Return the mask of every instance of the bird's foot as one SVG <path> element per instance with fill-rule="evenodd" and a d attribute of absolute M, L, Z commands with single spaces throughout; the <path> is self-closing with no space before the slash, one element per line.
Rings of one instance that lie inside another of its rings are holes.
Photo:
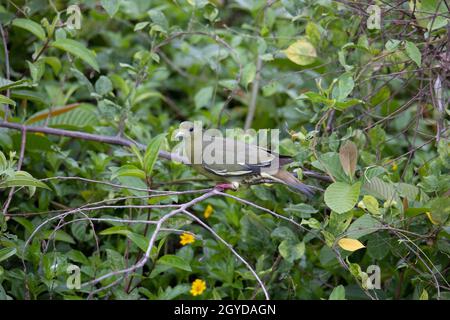
<path fill-rule="evenodd" d="M 215 187 L 215 189 L 219 189 L 217 190 L 222 191 L 230 189 L 236 191 L 238 189 L 239 185 L 239 183 L 235 182 L 231 183 L 225 183 L 217 184 Z"/>

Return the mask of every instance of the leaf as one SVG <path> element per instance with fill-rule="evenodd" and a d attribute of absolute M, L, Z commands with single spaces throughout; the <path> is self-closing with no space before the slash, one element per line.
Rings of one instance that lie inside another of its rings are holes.
<path fill-rule="evenodd" d="M 358 151 L 356 146 L 353 142 L 349 141 L 348 141 L 340 148 L 339 152 L 339 156 L 342 167 L 345 173 L 351 178 L 353 178 L 356 168 L 358 155 Z"/>
<path fill-rule="evenodd" d="M 386 50 L 390 51 L 391 52 L 395 51 L 400 44 L 401 42 L 400 40 L 392 39 L 391 39 L 387 41 L 385 46 Z"/>
<path fill-rule="evenodd" d="M 51 67 L 55 75 L 59 74 L 60 71 L 62 67 L 59 59 L 55 57 L 44 57 L 38 60 L 41 61 L 42 61 L 47 64 Z"/>
<path fill-rule="evenodd" d="M 333 89 L 333 98 L 339 101 L 343 102 L 350 94 L 353 90 L 355 84 L 352 76 L 350 73 L 346 73 L 342 75 L 338 78 L 338 80 L 337 84 Z"/>
<path fill-rule="evenodd" d="M 47 230 L 42 232 L 42 239 L 46 239 L 52 241 L 53 239 L 57 241 L 60 241 L 72 244 L 74 244 L 76 243 L 74 239 L 69 234 L 62 230 L 57 230 L 56 232 L 52 230 Z"/>
<path fill-rule="evenodd" d="M 209 106 L 210 103 L 212 98 L 213 93 L 213 89 L 214 90 L 212 86 L 208 86 L 203 88 L 197 92 L 194 98 L 195 106 L 196 109 L 200 109 L 200 108 Z"/>
<path fill-rule="evenodd" d="M 420 51 L 414 43 L 407 41 L 406 40 L 405 46 L 406 52 L 408 56 L 412 60 L 416 63 L 418 67 L 421 67 L 421 53 Z"/>
<path fill-rule="evenodd" d="M 158 259 L 157 264 L 165 265 L 180 269 L 186 271 L 191 272 L 192 270 L 190 266 L 186 261 L 179 257 L 174 255 L 167 254 Z"/>
<path fill-rule="evenodd" d="M 343 213 L 351 210 L 355 205 L 358 199 L 360 192 L 360 188 L 361 184 L 360 182 L 350 185 L 346 183 L 340 182 L 335 182 L 328 187 L 325 192 L 324 198 L 325 202 L 329 208 L 338 213 Z"/>
<path fill-rule="evenodd" d="M 77 106 L 76 104 L 50 110 L 51 109 L 46 109 L 37 113 L 32 116 L 33 120 L 29 119 L 26 123 L 32 123 L 38 125 L 44 125 L 47 120 L 47 115 L 50 115 L 48 122 L 48 126 L 57 127 L 62 127 L 71 129 L 74 128 L 82 128 L 90 126 L 94 126 L 99 122 L 94 105 L 83 103 Z"/>
<path fill-rule="evenodd" d="M 289 60 L 299 65 L 308 65 L 314 62 L 317 56 L 316 50 L 312 44 L 308 40 L 302 39 L 290 45 L 287 49 L 283 51 L 285 53 Z"/>
<path fill-rule="evenodd" d="M 0 92 L 2 91 L 6 91 L 7 89 L 11 89 L 13 88 L 27 86 L 29 82 L 29 80 L 27 79 L 23 79 L 16 81 L 11 81 L 6 79 L 0 78 Z"/>
<path fill-rule="evenodd" d="M 5 260 L 11 257 L 16 254 L 17 250 L 17 249 L 13 247 L 10 247 L 6 248 L 0 249 L 0 262 Z"/>
<path fill-rule="evenodd" d="M 153 9 L 155 10 L 150 10 L 149 9 L 148 14 L 153 23 L 158 26 L 161 27 L 163 32 L 167 32 L 168 28 L 169 28 L 169 24 L 164 14 L 159 10 Z"/>
<path fill-rule="evenodd" d="M 427 290 L 423 289 L 421 294 L 419 298 L 419 300 L 428 300 L 429 298 L 429 296 Z"/>
<path fill-rule="evenodd" d="M 46 98 L 40 93 L 28 90 L 14 90 L 12 91 L 11 92 L 11 98 L 21 99 L 26 100 L 32 101 L 37 103 L 46 104 Z"/>
<path fill-rule="evenodd" d="M 120 1 L 118 0 L 101 0 L 101 4 L 102 6 L 111 18 L 116 14 L 118 10 L 120 5 Z"/>
<path fill-rule="evenodd" d="M 123 165 L 111 175 L 111 180 L 113 180 L 117 178 L 118 177 L 124 177 L 122 176 L 131 177 L 136 177 L 141 179 L 145 179 L 146 176 L 144 171 L 140 169 L 133 165 Z"/>
<path fill-rule="evenodd" d="M 102 75 L 102 76 L 98 77 L 100 78 L 96 81 L 95 86 L 95 90 L 98 94 L 103 96 L 109 93 L 113 90 L 113 85 L 111 81 L 108 77 Z"/>
<path fill-rule="evenodd" d="M 159 151 L 163 142 L 165 139 L 166 134 L 164 133 L 158 135 L 151 140 L 148 145 L 144 156 L 144 170 L 148 177 L 152 176 L 153 168 L 159 155 Z"/>
<path fill-rule="evenodd" d="M 133 232 L 128 229 L 127 227 L 123 226 L 115 226 L 108 228 L 98 233 L 101 235 L 113 235 L 117 234 L 126 236 L 128 238 L 139 248 L 144 252 L 147 250 L 149 241 L 148 239 L 141 235 Z"/>
<path fill-rule="evenodd" d="M 396 186 L 400 196 L 405 197 L 409 200 L 412 201 L 414 201 L 419 193 L 419 189 L 415 186 L 410 184 L 404 183 L 398 183 Z"/>
<path fill-rule="evenodd" d="M 305 243 L 303 242 L 296 243 L 290 240 L 283 240 L 280 244 L 278 248 L 281 256 L 286 260 L 290 262 L 294 262 L 294 261 L 299 259 L 304 255 L 305 251 Z"/>
<path fill-rule="evenodd" d="M 353 239 L 357 239 L 364 236 L 372 233 L 377 231 L 382 228 L 382 224 L 371 216 L 372 215 L 366 214 L 365 214 L 353 222 L 348 229 L 346 233 L 347 235 L 352 237 Z"/>
<path fill-rule="evenodd" d="M 329 297 L 329 300 L 345 300 L 345 289 L 343 285 L 338 285 L 340 286 L 335 287 L 331 293 Z"/>
<path fill-rule="evenodd" d="M 379 199 L 384 200 L 393 200 L 399 203 L 399 200 L 398 195 L 393 185 L 384 181 L 377 177 L 370 178 L 370 182 L 365 183 L 363 186 L 363 190 Z"/>
<path fill-rule="evenodd" d="M 96 60 L 96 58 L 93 52 L 85 47 L 84 45 L 77 41 L 70 39 L 59 39 L 51 43 L 51 46 L 62 50 L 74 55 L 82 60 L 92 67 L 95 71 L 99 72 L 99 66 Z"/>
<path fill-rule="evenodd" d="M 13 176 L 11 176 L 6 179 L 0 183 L 0 188 L 11 187 L 16 187 L 20 186 L 33 187 L 45 188 L 46 189 L 51 190 L 46 184 L 32 177 L 29 173 L 22 171 L 16 171 Z"/>
<path fill-rule="evenodd" d="M 379 215 L 380 214 L 378 201 L 377 200 L 376 198 L 370 195 L 365 195 L 362 200 L 365 207 L 369 212 L 375 215 Z"/>
<path fill-rule="evenodd" d="M 136 24 L 134 28 L 134 31 L 139 31 L 143 29 L 151 23 L 148 22 L 140 22 Z"/>
<path fill-rule="evenodd" d="M 449 197 L 443 198 L 445 197 L 439 197 L 432 200 L 427 204 L 430 208 L 430 212 L 427 212 L 427 215 L 430 220 L 433 224 L 439 225 L 443 225 L 448 219 L 450 215 L 450 199 Z"/>
<path fill-rule="evenodd" d="M 343 238 L 338 241 L 338 245 L 343 249 L 347 251 L 351 251 L 352 252 L 366 247 L 358 240 L 349 238 Z"/>
<path fill-rule="evenodd" d="M 311 164 L 318 169 L 328 173 L 332 175 L 337 181 L 348 181 L 345 172 L 344 173 L 341 163 L 340 165 L 340 160 L 339 155 L 335 152 L 327 152 L 327 153 L 320 155 L 320 161 L 316 160 Z"/>
<path fill-rule="evenodd" d="M 45 40 L 46 36 L 45 32 L 41 25 L 33 21 L 28 19 L 19 18 L 13 20 L 12 25 L 26 30 L 30 32 L 36 36 L 38 38 L 43 41 Z"/>
<path fill-rule="evenodd" d="M 6 104 L 15 106 L 16 105 L 15 101 L 5 96 L 0 94 L 0 104 Z"/>
<path fill-rule="evenodd" d="M 54 108 L 50 110 L 45 110 L 42 112 L 37 113 L 33 115 L 28 119 L 26 120 L 26 124 L 30 124 L 49 118 L 68 112 L 80 106 L 80 103 L 73 103 L 75 104 L 71 104 L 58 108 Z"/>
<path fill-rule="evenodd" d="M 242 83 L 244 87 L 247 87 L 249 83 L 253 82 L 254 79 L 256 74 L 256 68 L 255 64 L 251 63 L 249 63 L 243 68 L 242 79 Z"/>

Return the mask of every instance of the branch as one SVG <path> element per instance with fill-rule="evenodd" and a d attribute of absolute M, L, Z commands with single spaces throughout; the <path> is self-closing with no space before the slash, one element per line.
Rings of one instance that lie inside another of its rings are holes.
<path fill-rule="evenodd" d="M 60 129 L 46 127 L 30 126 L 22 125 L 22 124 L 6 122 L 0 122 L 0 127 L 2 127 L 17 130 L 25 130 L 28 132 L 37 132 L 52 135 L 83 139 L 84 140 L 93 141 L 115 145 L 120 145 L 130 147 L 133 145 L 135 145 L 141 149 L 146 149 L 146 146 L 144 145 L 125 138 L 114 136 L 106 136 L 94 134 L 87 133 L 78 131 L 72 131 Z M 186 160 L 178 155 L 170 153 L 166 151 L 160 150 L 159 153 L 159 157 L 166 159 L 175 161 L 183 163 L 186 163 Z"/>
<path fill-rule="evenodd" d="M 180 213 L 182 213 L 187 209 L 204 200 L 217 194 L 212 190 L 182 205 L 177 209 L 172 211 L 164 216 L 158 220 L 154 231 L 149 241 L 148 247 L 144 255 L 139 262 L 125 269 L 115 271 L 108 273 L 89 282 L 82 284 L 82 287 L 93 285 L 111 277 L 116 275 L 127 274 L 143 267 L 147 262 L 150 257 L 151 251 L 153 247 L 156 240 L 157 234 L 161 231 L 163 223 L 167 221 L 170 218 Z"/>

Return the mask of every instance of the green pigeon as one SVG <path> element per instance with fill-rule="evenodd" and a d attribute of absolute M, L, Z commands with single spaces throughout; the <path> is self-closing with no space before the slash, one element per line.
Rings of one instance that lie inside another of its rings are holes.
<path fill-rule="evenodd" d="M 271 181 L 282 183 L 310 197 L 314 194 L 314 188 L 301 182 L 292 174 L 281 167 L 294 161 L 291 157 L 280 155 L 269 150 L 258 146 L 234 139 L 225 138 L 220 135 L 212 135 L 207 132 L 203 133 L 202 128 L 194 125 L 195 124 L 186 120 L 180 126 L 176 133 L 175 138 L 182 138 L 184 141 L 184 153 L 190 165 L 198 172 L 207 177 L 220 182 L 231 184 L 236 190 L 240 184 L 246 184 Z"/>

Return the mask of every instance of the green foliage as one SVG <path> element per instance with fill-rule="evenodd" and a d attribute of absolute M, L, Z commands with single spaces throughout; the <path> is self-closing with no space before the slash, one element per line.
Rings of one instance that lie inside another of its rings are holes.
<path fill-rule="evenodd" d="M 382 1 L 382 29 L 367 29 L 365 3 L 354 1 L 217 1 L 195 0 L 169 1 L 85 1 L 81 7 L 81 29 L 73 25 L 76 14 L 68 11 L 69 1 L 18 1 L 0 4 L 0 22 L 8 37 L 0 42 L 0 299 L 9 299 L 185 299 L 264 299 L 254 273 L 261 279 L 272 299 L 449 299 L 450 216 L 450 149 L 448 141 L 448 24 L 450 17 L 443 1 L 427 0 L 391 4 Z M 256 114 L 249 121 L 253 129 L 280 128 L 280 152 L 293 156 L 294 162 L 285 167 L 321 191 L 308 199 L 280 184 L 244 186 L 226 192 L 246 202 L 216 194 L 185 208 L 179 207 L 204 194 L 200 189 L 211 187 L 209 180 L 200 180 L 189 166 L 157 156 L 174 150 L 178 142 L 170 139 L 181 120 L 201 120 L 207 128 L 242 128 L 252 107 Z M 67 287 L 68 267 L 79 266 L 83 284 L 100 278 L 97 283 L 77 289 Z M 371 264 L 381 269 L 381 289 L 371 289 L 367 284 Z M 189 291 L 196 278 L 206 282 L 206 290 L 195 298 Z M 199 219 L 195 222 L 182 208 Z M 182 244 L 180 236 L 192 237 Z M 64 128 L 63 134 L 49 134 Z M 180 212 L 168 217 L 177 207 Z"/>

